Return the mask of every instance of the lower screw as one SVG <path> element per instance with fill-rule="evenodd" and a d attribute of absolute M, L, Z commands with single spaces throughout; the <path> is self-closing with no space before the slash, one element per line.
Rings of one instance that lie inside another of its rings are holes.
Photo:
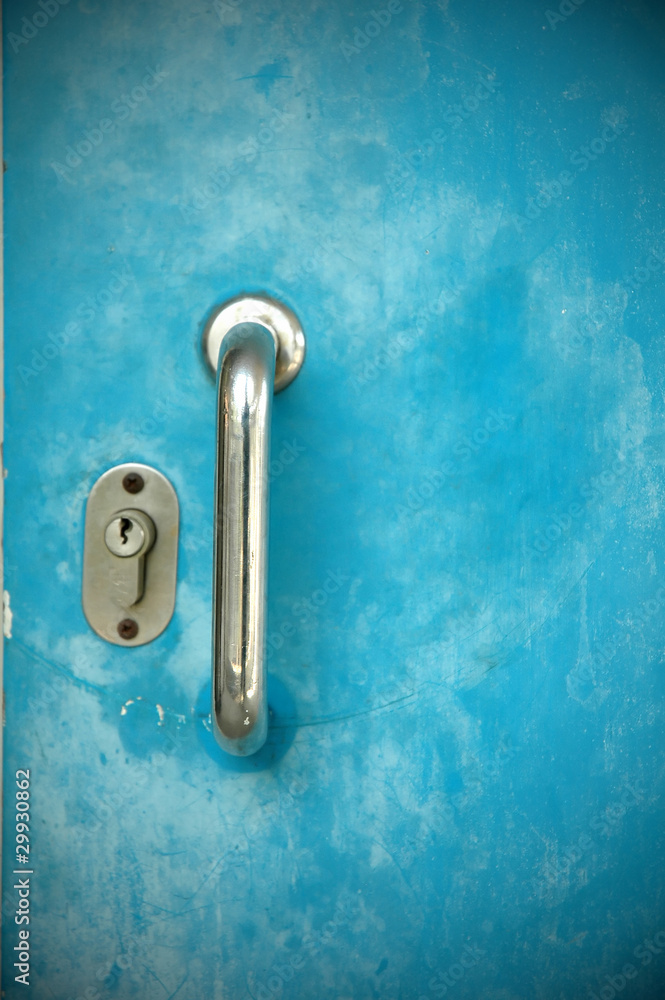
<path fill-rule="evenodd" d="M 137 622 L 128 618 L 123 620 L 118 624 L 117 629 L 119 635 L 122 639 L 131 640 L 137 636 L 139 629 Z"/>

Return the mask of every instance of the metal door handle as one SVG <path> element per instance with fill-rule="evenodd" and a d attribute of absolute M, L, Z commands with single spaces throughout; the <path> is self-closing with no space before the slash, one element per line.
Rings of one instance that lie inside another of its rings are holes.
<path fill-rule="evenodd" d="M 213 312 L 202 335 L 204 355 L 217 380 L 217 436 L 213 572 L 212 726 L 218 745 L 234 755 L 249 755 L 260 749 L 266 739 L 268 716 L 265 655 L 269 493 L 270 430 L 273 393 L 285 388 L 297 375 L 305 356 L 305 338 L 296 316 L 286 307 L 264 296 L 245 296 L 230 301 Z"/>

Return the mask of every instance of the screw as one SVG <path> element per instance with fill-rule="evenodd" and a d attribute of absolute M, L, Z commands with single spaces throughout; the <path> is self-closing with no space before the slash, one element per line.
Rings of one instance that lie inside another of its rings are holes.
<path fill-rule="evenodd" d="M 131 472 L 125 475 L 122 482 L 123 487 L 129 494 L 137 494 L 144 488 L 144 481 L 140 474 Z"/>
<path fill-rule="evenodd" d="M 118 624 L 117 629 L 119 635 L 122 639 L 129 640 L 135 638 L 139 630 L 138 624 L 133 620 L 128 618 L 123 620 Z"/>

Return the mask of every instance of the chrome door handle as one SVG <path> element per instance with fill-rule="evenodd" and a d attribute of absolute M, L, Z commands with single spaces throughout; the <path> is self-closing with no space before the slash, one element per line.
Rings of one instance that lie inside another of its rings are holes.
<path fill-rule="evenodd" d="M 295 378 L 305 358 L 305 338 L 297 317 L 286 307 L 263 295 L 234 298 L 213 312 L 203 333 L 203 353 L 217 380 L 217 436 L 213 572 L 212 729 L 219 744 L 225 751 L 242 756 L 254 753 L 264 744 L 267 734 L 268 713 L 265 656 L 268 541 L 270 430 L 273 393 L 285 388 Z"/>

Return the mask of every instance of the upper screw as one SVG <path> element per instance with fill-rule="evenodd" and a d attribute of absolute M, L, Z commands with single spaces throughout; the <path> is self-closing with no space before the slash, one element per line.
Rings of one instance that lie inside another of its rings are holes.
<path fill-rule="evenodd" d="M 124 476 L 122 483 L 124 490 L 131 494 L 137 494 L 144 488 L 144 481 L 141 475 L 134 472 L 130 472 Z"/>

